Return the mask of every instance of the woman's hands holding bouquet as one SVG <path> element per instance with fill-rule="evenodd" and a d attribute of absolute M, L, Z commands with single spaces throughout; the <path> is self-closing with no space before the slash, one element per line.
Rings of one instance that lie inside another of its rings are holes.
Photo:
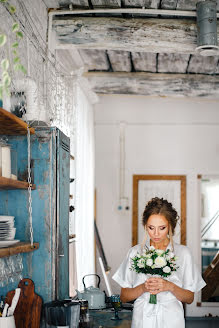
<path fill-rule="evenodd" d="M 171 291 L 172 283 L 162 278 L 158 277 L 151 277 L 146 280 L 144 284 L 145 291 L 150 292 L 148 293 L 153 294 L 155 295 L 161 292 L 166 291 Z"/>

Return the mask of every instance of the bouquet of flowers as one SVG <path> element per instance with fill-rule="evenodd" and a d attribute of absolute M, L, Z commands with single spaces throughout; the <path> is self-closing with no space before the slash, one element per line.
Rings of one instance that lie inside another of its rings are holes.
<path fill-rule="evenodd" d="M 177 257 L 168 248 L 166 251 L 158 249 L 156 249 L 152 246 L 143 250 L 142 254 L 137 253 L 136 257 L 131 258 L 131 270 L 138 272 L 136 273 L 141 273 L 160 276 L 165 278 L 171 275 L 172 272 L 177 270 L 178 268 L 176 264 Z M 156 295 L 150 294 L 150 298 L 149 303 L 153 304 L 157 304 Z"/>

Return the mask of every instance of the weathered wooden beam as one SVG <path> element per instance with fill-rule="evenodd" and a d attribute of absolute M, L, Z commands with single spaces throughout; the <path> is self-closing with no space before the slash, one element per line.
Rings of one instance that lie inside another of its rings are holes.
<path fill-rule="evenodd" d="M 73 7 L 74 8 L 89 8 L 89 5 L 88 0 L 59 0 L 59 7 L 65 7 L 65 8 L 70 6 L 71 4 Z M 47 1 L 49 0 L 45 0 Z"/>
<path fill-rule="evenodd" d="M 161 0 L 161 8 L 164 9 L 176 9 L 177 4 L 177 0 Z"/>
<path fill-rule="evenodd" d="M 93 8 L 106 8 L 104 7 L 111 8 L 120 8 L 121 6 L 121 0 L 91 0 L 91 1 Z"/>
<path fill-rule="evenodd" d="M 166 54 L 162 53 L 158 55 L 158 72 L 161 73 L 168 73 L 166 72 L 173 73 L 186 73 L 188 62 L 190 55 L 188 54 Z"/>
<path fill-rule="evenodd" d="M 219 76 L 213 76 L 197 74 L 178 74 L 144 73 L 113 73 L 90 72 L 83 74 L 89 81 L 94 92 L 102 94 L 130 94 L 147 95 L 170 96 L 200 97 L 219 98 Z"/>
<path fill-rule="evenodd" d="M 178 0 L 177 3 L 177 4 L 176 8 L 182 10 L 195 10 L 196 8 L 196 2 L 199 2 L 195 0 Z"/>
<path fill-rule="evenodd" d="M 64 47 L 89 48 L 115 50 L 121 50 L 141 52 L 164 53 L 181 53 L 188 54 L 195 53 L 195 49 L 197 45 L 197 32 L 196 21 L 189 19 L 170 19 L 136 18 L 128 19 L 112 17 L 71 17 L 67 16 L 65 20 L 57 17 L 53 21 L 53 28 L 56 32 L 60 48 Z"/>
<path fill-rule="evenodd" d="M 136 71 L 151 72 L 156 72 L 157 69 L 156 64 L 157 64 L 156 61 L 157 54 L 153 53 L 149 53 L 141 52 L 142 53 L 136 52 L 132 52 L 132 59 L 134 67 Z"/>
<path fill-rule="evenodd" d="M 135 8 L 139 7 L 143 8 L 154 8 L 154 9 L 158 8 L 160 1 L 161 0 L 122 0 L 123 5 L 128 8 L 129 7 Z"/>
<path fill-rule="evenodd" d="M 196 9 L 196 2 L 197 4 L 198 0 L 177 0 L 177 5 L 176 9 L 179 10 L 190 10 L 195 11 Z M 217 4 L 217 12 L 219 9 L 219 1 L 217 0 L 216 0 Z"/>
<path fill-rule="evenodd" d="M 132 70 L 130 56 L 131 56 L 130 52 L 124 51 L 107 51 L 111 65 L 113 71 L 122 72 L 129 72 Z"/>
<path fill-rule="evenodd" d="M 190 60 L 189 63 L 187 72 L 190 73 L 197 73 L 210 74 L 214 74 L 216 73 L 218 64 L 219 56 L 209 56 L 205 57 L 198 55 L 193 55 Z"/>
<path fill-rule="evenodd" d="M 109 63 L 107 60 L 106 51 L 102 50 L 88 49 L 80 49 L 79 52 L 84 62 L 84 64 L 87 70 L 100 70 L 102 71 L 109 70 Z"/>

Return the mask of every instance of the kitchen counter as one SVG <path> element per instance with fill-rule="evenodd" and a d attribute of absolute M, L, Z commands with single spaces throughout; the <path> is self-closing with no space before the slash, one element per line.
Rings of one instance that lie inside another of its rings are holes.
<path fill-rule="evenodd" d="M 132 311 L 124 309 L 123 308 L 120 312 L 119 310 L 119 317 L 123 320 L 111 320 L 112 317 L 114 317 L 114 310 L 110 308 L 106 309 L 100 310 L 90 310 L 90 315 L 92 318 L 93 323 L 92 328 L 110 328 L 114 327 L 123 328 L 131 328 Z M 219 317 L 187 317 L 185 320 L 186 324 L 186 328 L 214 328 L 219 327 Z"/>
<path fill-rule="evenodd" d="M 97 310 L 89 310 L 91 318 L 92 316 L 93 322 L 93 328 L 97 328 L 101 327 L 106 328 L 116 327 L 125 328 L 131 328 L 132 311 L 124 309 L 120 310 L 119 313 L 119 318 L 123 319 L 121 320 L 111 320 L 112 317 L 114 317 L 114 310 L 110 308 L 109 309 Z"/>

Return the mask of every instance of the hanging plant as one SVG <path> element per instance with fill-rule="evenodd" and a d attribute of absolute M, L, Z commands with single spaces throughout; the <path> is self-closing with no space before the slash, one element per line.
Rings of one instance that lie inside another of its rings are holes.
<path fill-rule="evenodd" d="M 21 63 L 21 62 L 18 50 L 20 41 L 23 37 L 23 33 L 20 31 L 20 27 L 18 23 L 15 21 L 12 26 L 12 32 L 15 36 L 15 40 L 16 40 L 12 45 L 11 53 L 12 55 L 12 63 L 9 62 L 11 61 L 7 58 L 3 58 L 1 62 L 1 71 L 2 71 L 0 87 L 0 100 L 2 100 L 4 93 L 9 96 L 10 96 L 11 74 L 12 71 L 20 71 L 25 74 L 27 73 L 25 68 Z M 15 14 L 16 10 L 15 6 L 11 5 L 10 1 L 8 0 L 0 0 L 0 4 L 1 2 L 9 12 L 13 15 Z M 0 33 L 0 47 L 4 47 L 7 43 L 7 38 L 6 34 L 2 33 L 1 35 Z"/>

